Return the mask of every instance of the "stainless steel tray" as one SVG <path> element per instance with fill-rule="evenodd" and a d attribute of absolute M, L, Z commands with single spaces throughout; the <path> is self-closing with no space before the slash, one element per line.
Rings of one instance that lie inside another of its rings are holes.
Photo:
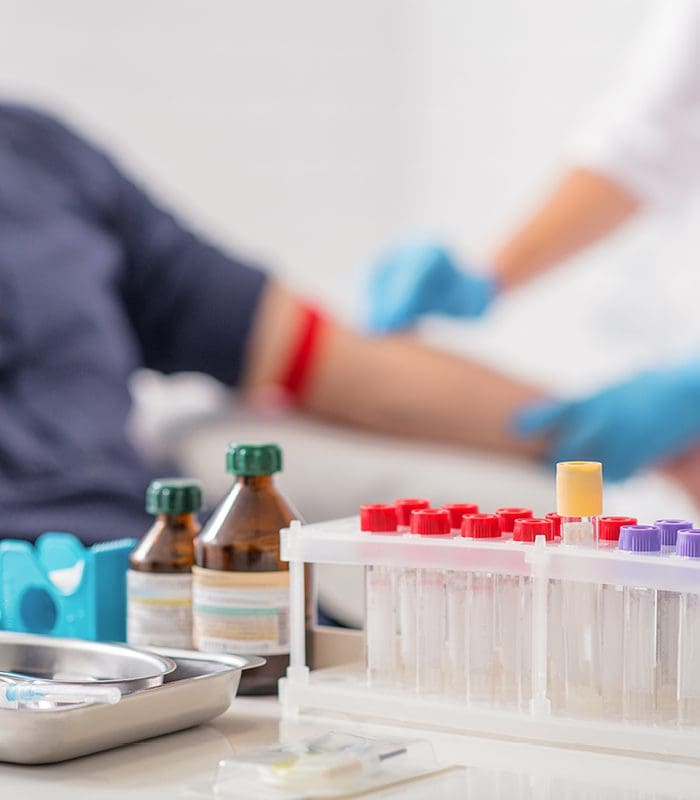
<path fill-rule="evenodd" d="M 74 706 L 57 709 L 0 709 L 0 761 L 22 764 L 44 764 L 62 761 L 187 728 L 209 721 L 227 710 L 238 689 L 242 670 L 265 664 L 264 659 L 252 656 L 216 655 L 195 652 L 158 649 L 157 653 L 175 660 L 176 669 L 164 678 L 162 685 L 137 691 L 127 695 L 114 705 L 99 704 Z"/>
<path fill-rule="evenodd" d="M 19 633 L 1 632 L 0 637 L 0 671 L 21 674 L 58 683 L 84 683 L 118 687 L 124 693 L 160 685 L 166 675 L 174 671 L 176 666 L 172 660 L 153 653 L 135 649 L 124 645 Z"/>

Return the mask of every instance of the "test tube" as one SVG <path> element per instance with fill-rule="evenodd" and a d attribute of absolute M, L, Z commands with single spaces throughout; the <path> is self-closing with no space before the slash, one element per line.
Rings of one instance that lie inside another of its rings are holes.
<path fill-rule="evenodd" d="M 545 515 L 545 518 L 551 521 L 553 527 L 554 539 L 555 541 L 561 538 L 561 531 L 562 519 L 561 515 L 555 512 L 550 512 Z"/>
<path fill-rule="evenodd" d="M 601 686 L 603 714 L 607 719 L 620 719 L 622 715 L 623 633 L 624 619 L 623 586 L 611 584 L 601 584 L 599 588 L 599 612 L 600 650 L 601 664 L 605 666 L 601 670 Z M 633 517 L 617 516 L 605 516 L 598 519 L 598 550 L 617 550 L 621 527 L 628 525 L 637 525 L 637 519 Z"/>
<path fill-rule="evenodd" d="M 529 508 L 504 507 L 497 509 L 495 513 L 498 515 L 501 532 L 504 538 L 512 538 L 513 533 L 516 520 L 520 519 L 533 518 L 533 510 Z"/>
<path fill-rule="evenodd" d="M 658 519 L 653 524 L 659 529 L 661 536 L 661 550 L 662 554 L 672 555 L 676 553 L 677 536 L 680 531 L 694 528 L 693 524 L 690 520 L 672 519 Z"/>
<path fill-rule="evenodd" d="M 623 716 L 625 720 L 652 721 L 655 715 L 655 681 L 657 650 L 657 590 L 646 587 L 624 586 L 623 665 Z M 621 527 L 619 550 L 640 555 L 659 555 L 661 551 L 661 537 L 659 529 L 654 526 L 640 525 L 631 525 Z"/>
<path fill-rule="evenodd" d="M 561 587 L 560 582 L 551 580 L 548 584 L 547 598 L 548 602 L 547 621 L 547 638 L 548 646 L 547 669 L 547 693 L 550 704 L 550 708 L 553 713 L 557 713 L 564 707 L 564 680 L 565 676 L 564 661 L 564 633 L 562 627 Z M 562 519 L 561 515 L 555 512 L 549 512 L 544 517 L 551 522 L 553 531 L 553 541 L 561 541 L 561 529 Z"/>
<path fill-rule="evenodd" d="M 457 535 L 461 533 L 463 517 L 466 515 L 474 515 L 479 513 L 479 508 L 477 504 L 469 503 L 456 503 L 452 504 L 446 504 L 441 507 L 449 513 L 451 531 Z"/>
<path fill-rule="evenodd" d="M 446 622 L 447 662 L 446 691 L 453 697 L 464 699 L 466 692 L 466 663 L 465 659 L 466 615 L 466 595 L 468 579 L 468 573 L 463 570 L 454 570 L 445 572 L 447 616 Z M 461 533 L 463 516 L 479 513 L 477 504 L 457 503 L 442 506 L 450 516 L 451 529 L 453 533 Z"/>
<path fill-rule="evenodd" d="M 700 727 L 700 670 L 698 666 L 700 662 L 700 593 L 685 592 L 680 595 L 678 673 L 677 691 L 679 722 L 682 726 Z M 679 532 L 677 538 L 676 555 L 681 558 L 700 559 L 700 529 L 687 529 Z"/>
<path fill-rule="evenodd" d="M 466 677 L 467 689 L 467 700 L 471 703 L 492 703 L 496 692 L 498 671 L 496 643 L 497 639 L 496 620 L 497 577 L 494 573 L 480 572 L 466 573 L 467 577 L 465 597 L 466 615 L 463 619 L 462 632 L 466 657 L 462 658 L 462 674 Z M 461 529 L 461 536 L 471 539 L 498 539 L 502 537 L 498 516 L 494 514 L 473 514 L 464 516 Z"/>
<path fill-rule="evenodd" d="M 417 590 L 416 667 L 418 692 L 424 694 L 441 694 L 445 687 L 446 592 L 445 587 L 445 573 L 441 569 L 420 568 L 417 572 Z M 434 537 L 451 535 L 449 512 L 443 509 L 421 509 L 411 513 L 411 534 Z"/>
<path fill-rule="evenodd" d="M 657 719 L 664 721 L 675 721 L 678 717 L 677 683 L 678 677 L 678 649 L 680 602 L 680 593 L 660 589 L 657 594 L 658 614 L 658 655 L 656 679 L 656 709 Z M 672 554 L 676 552 L 677 537 L 680 531 L 693 528 L 693 523 L 687 520 L 671 519 L 661 519 L 654 522 L 661 534 L 661 554 Z"/>
<path fill-rule="evenodd" d="M 528 576 L 504 575 L 499 577 L 497 599 L 499 668 L 498 683 L 498 698 L 501 704 L 528 711 L 532 695 L 532 617 L 533 589 L 532 578 Z M 546 541 L 553 542 L 553 530 L 551 522 L 545 519 L 528 517 L 514 521 L 512 541 L 531 544 L 537 536 L 544 536 Z"/>
<path fill-rule="evenodd" d="M 400 682 L 405 688 L 416 689 L 416 624 L 417 602 L 417 570 L 413 568 L 401 568 L 396 575 L 396 593 L 398 598 L 397 629 L 397 636 L 399 652 L 399 676 Z M 395 501 L 394 505 L 396 509 L 398 532 L 410 532 L 411 513 L 415 510 L 426 509 L 430 505 L 428 500 L 423 498 L 402 498 Z"/>
<path fill-rule="evenodd" d="M 561 629 L 564 634 L 564 705 L 566 713 L 575 716 L 599 716 L 602 710 L 600 643 L 598 632 L 598 605 L 599 585 L 582 581 L 569 580 L 560 582 L 561 602 Z M 602 513 L 602 463 L 589 461 L 558 462 L 556 479 L 557 497 L 557 512 L 561 517 L 561 543 L 563 547 L 594 548 L 597 537 L 597 517 Z M 557 659 L 556 667 L 561 672 L 561 661 Z M 556 585 L 551 591 L 557 592 Z"/>
<path fill-rule="evenodd" d="M 394 569 L 383 565 L 368 565 L 365 569 L 365 642 L 367 677 L 370 686 L 388 686 L 396 680 L 396 629 L 394 595 Z M 397 519 L 395 506 L 385 504 L 371 504 L 362 506 L 360 510 L 361 531 L 373 534 L 392 534 L 397 532 Z"/>

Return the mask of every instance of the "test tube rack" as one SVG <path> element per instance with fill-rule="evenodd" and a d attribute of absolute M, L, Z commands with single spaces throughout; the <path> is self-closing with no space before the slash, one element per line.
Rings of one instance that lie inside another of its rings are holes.
<path fill-rule="evenodd" d="M 358 517 L 307 525 L 295 522 L 281 532 L 281 558 L 289 562 L 291 655 L 287 678 L 280 680 L 280 698 L 284 716 L 330 716 L 523 740 L 547 744 L 700 759 L 700 560 L 561 545 L 538 536 L 534 543 L 515 542 L 510 539 L 472 540 L 457 536 L 420 537 L 409 534 L 370 534 L 361 532 Z M 311 671 L 305 661 L 304 567 L 308 564 L 364 565 L 367 585 L 366 646 L 370 662 Z M 665 662 L 677 681 L 670 689 L 659 685 L 660 663 Z M 572 674 L 566 660 L 572 646 L 579 651 L 577 675 Z M 413 616 L 413 632 L 397 621 L 407 607 Z M 409 601 L 400 595 L 408 575 Z M 379 665 L 370 663 L 380 647 Z M 416 588 L 410 607 L 410 587 Z"/>

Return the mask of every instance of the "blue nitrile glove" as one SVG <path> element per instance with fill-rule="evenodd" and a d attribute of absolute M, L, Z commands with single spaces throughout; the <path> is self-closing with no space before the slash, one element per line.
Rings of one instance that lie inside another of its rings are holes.
<path fill-rule="evenodd" d="M 624 382 L 582 399 L 563 402 L 548 402 L 522 409 L 517 414 L 514 421 L 516 432 L 523 436 L 550 435 L 552 444 L 548 458 L 552 463 L 573 459 L 602 461 L 606 478 L 615 481 L 625 479 L 640 469 L 667 460 L 686 451 L 695 443 L 700 441 L 700 362 L 694 361 L 677 367 L 641 373 Z"/>
<path fill-rule="evenodd" d="M 487 309 L 497 292 L 497 282 L 492 276 L 480 275 L 458 267 L 449 252 L 438 243 L 428 240 L 415 240 L 400 246 L 378 261 L 372 268 L 368 288 L 368 329 L 377 332 L 387 332 L 409 327 L 426 314 L 440 314 L 455 317 L 478 317 Z"/>

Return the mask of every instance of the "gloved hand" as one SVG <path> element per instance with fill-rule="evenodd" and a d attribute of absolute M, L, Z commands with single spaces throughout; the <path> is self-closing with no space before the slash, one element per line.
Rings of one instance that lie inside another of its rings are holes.
<path fill-rule="evenodd" d="M 497 292 L 495 278 L 460 269 L 446 249 L 437 243 L 427 240 L 408 242 L 395 249 L 373 266 L 368 288 L 368 322 L 370 330 L 377 332 L 388 332 L 410 326 L 423 316 L 431 313 L 459 317 L 478 317 L 487 309 Z"/>
<path fill-rule="evenodd" d="M 527 437 L 542 434 L 549 435 L 552 441 L 549 459 L 552 463 L 573 459 L 602 461 L 606 478 L 615 481 L 627 478 L 639 469 L 665 461 L 685 452 L 700 441 L 700 362 L 695 361 L 673 368 L 656 370 L 639 374 L 626 381 L 583 399 L 565 402 L 549 402 L 521 409 L 515 417 L 514 424 L 516 432 Z"/>

